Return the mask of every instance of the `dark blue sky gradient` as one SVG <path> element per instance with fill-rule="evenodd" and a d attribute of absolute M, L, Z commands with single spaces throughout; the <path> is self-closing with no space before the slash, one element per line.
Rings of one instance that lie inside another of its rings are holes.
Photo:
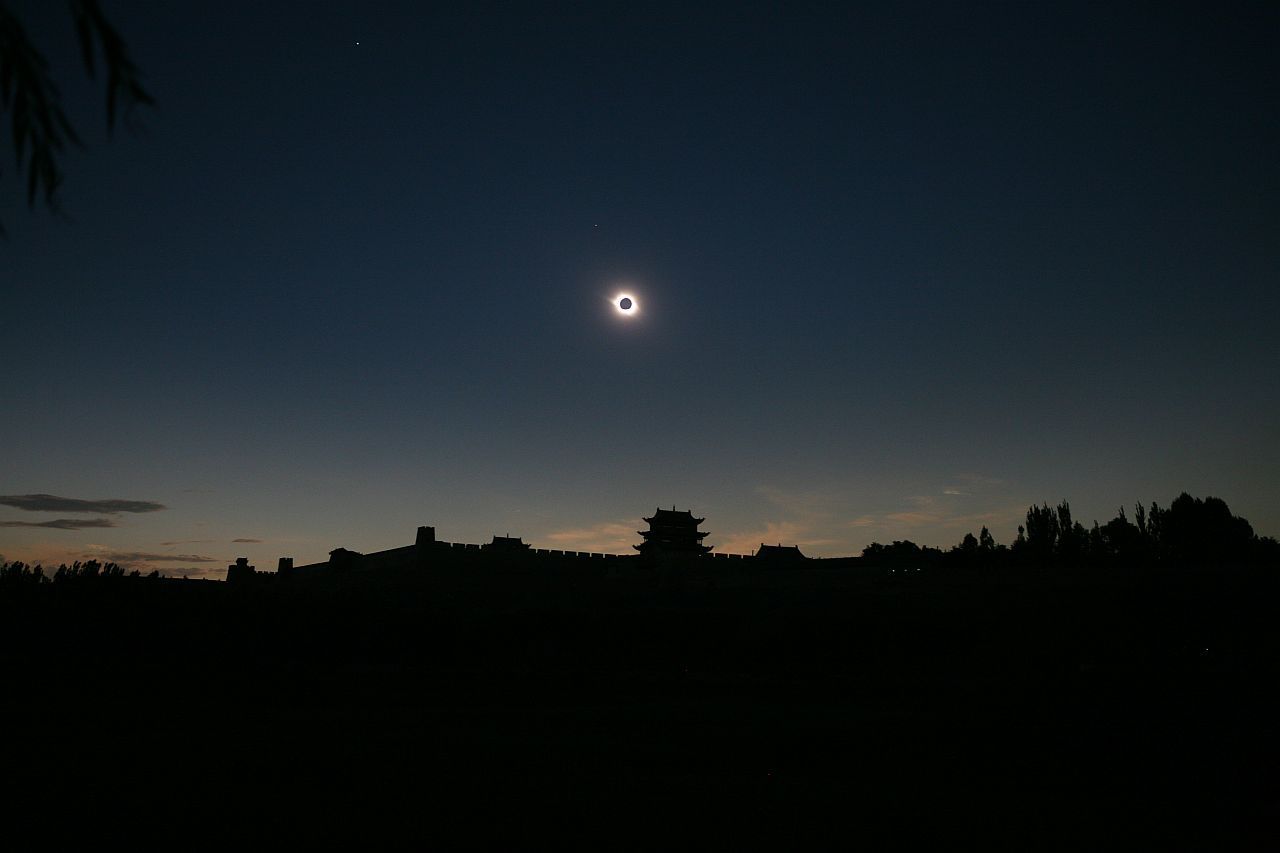
<path fill-rule="evenodd" d="M 545 546 L 623 550 L 655 504 L 693 506 L 723 551 L 783 538 L 814 554 L 855 553 L 874 538 L 948 545 L 985 523 L 1007 543 L 1028 503 L 1068 499 L 1086 524 L 1136 500 L 1167 502 L 1181 490 L 1221 496 L 1264 533 L 1280 534 L 1280 349 L 1275 329 L 1280 255 L 1278 5 L 1080 3 L 570 6 L 517 4 L 321 4 L 108 2 L 158 103 L 141 134 L 105 138 L 101 88 L 82 79 L 69 17 L 57 4 L 16 5 L 48 54 L 88 148 L 65 156 L 64 219 L 27 211 L 10 169 L 1 176 L 0 310 L 7 338 L 0 492 L 160 500 L 171 509 L 100 531 L 0 530 L 0 552 L 11 558 L 117 552 L 201 551 L 218 568 L 237 553 L 317 559 L 339 544 L 365 551 L 409 542 L 416 524 L 436 523 L 443 538 L 474 542 L 506 531 Z M 621 324 L 605 300 L 629 286 L 645 313 Z"/>

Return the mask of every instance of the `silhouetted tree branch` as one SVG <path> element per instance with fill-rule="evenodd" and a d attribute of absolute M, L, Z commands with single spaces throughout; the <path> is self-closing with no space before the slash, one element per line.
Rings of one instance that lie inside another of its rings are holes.
<path fill-rule="evenodd" d="M 26 177 L 27 206 L 33 207 L 40 199 L 50 211 L 58 212 L 56 194 L 63 177 L 57 160 L 68 144 L 82 148 L 81 140 L 61 107 L 60 95 L 43 54 L 34 46 L 18 18 L 0 2 L 0 111 L 9 114 L 11 139 L 19 178 Z M 121 37 L 104 15 L 97 0 L 70 0 L 69 5 L 87 74 L 94 80 L 99 52 L 106 72 L 106 108 L 108 131 L 113 131 L 119 114 L 128 123 L 136 106 L 155 103 L 141 84 L 138 71 Z M 5 232 L 0 222 L 0 235 Z"/>

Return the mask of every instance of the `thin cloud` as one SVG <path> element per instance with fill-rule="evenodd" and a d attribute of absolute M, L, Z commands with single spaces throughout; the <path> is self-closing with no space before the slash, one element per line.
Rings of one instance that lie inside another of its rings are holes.
<path fill-rule="evenodd" d="M 824 519 L 830 516 L 831 506 L 839 501 L 838 496 L 822 491 L 813 491 L 793 492 L 766 485 L 755 486 L 754 492 L 776 507 L 789 515 L 807 518 Z"/>
<path fill-rule="evenodd" d="M 990 477 L 973 473 L 963 473 L 956 475 L 956 478 L 972 486 L 997 486 L 1006 484 L 1005 479 Z"/>
<path fill-rule="evenodd" d="M 831 537 L 835 508 L 842 501 L 838 494 L 820 490 L 794 492 L 767 485 L 757 485 L 753 491 L 771 505 L 770 515 L 774 515 L 776 520 L 766 520 L 752 528 L 724 531 L 712 531 L 707 544 L 712 544 L 718 553 L 747 554 L 753 552 L 762 544 L 798 545 L 803 549 L 816 549 L 820 551 L 839 551 L 844 540 Z M 819 552 L 809 556 L 822 556 Z"/>
<path fill-rule="evenodd" d="M 976 513 L 956 514 L 941 512 L 900 512 L 884 514 L 881 518 L 886 521 L 909 527 L 932 526 L 949 530 L 966 528 L 975 525 L 988 525 L 1016 520 L 1023 511 L 1016 509 L 1010 509 Z"/>
<path fill-rule="evenodd" d="M 620 522 L 603 522 L 593 526 L 556 531 L 547 534 L 545 538 L 557 548 L 582 551 L 628 553 L 632 551 L 631 545 L 638 541 L 635 524 Z"/>
<path fill-rule="evenodd" d="M 943 489 L 942 494 L 948 496 L 968 496 L 980 493 L 988 492 L 997 487 L 1006 485 L 1006 481 L 1002 479 L 973 473 L 958 473 L 952 478 L 953 482 Z"/>
<path fill-rule="evenodd" d="M 95 528 L 109 528 L 117 526 L 112 520 L 103 518 L 95 518 L 91 519 L 57 519 L 41 522 L 9 521 L 0 521 L 0 527 L 9 528 L 38 528 L 72 530 Z"/>
<path fill-rule="evenodd" d="M 818 548 L 839 544 L 839 540 L 813 536 L 813 525 L 807 522 L 784 521 L 780 522 L 766 522 L 764 526 L 752 530 L 729 533 L 715 547 L 716 552 L 734 554 L 751 554 L 762 544 L 799 545 L 803 548 L 812 547 Z"/>
<path fill-rule="evenodd" d="M 88 500 L 61 497 L 47 494 L 29 494 L 0 496 L 0 505 L 10 506 L 24 511 L 41 512 L 62 512 L 115 514 L 124 513 L 145 513 L 167 509 L 164 505 L 156 502 L 119 499 Z"/>
<path fill-rule="evenodd" d="M 262 543 L 264 540 L 253 538 L 237 538 L 232 540 L 233 543 Z"/>
<path fill-rule="evenodd" d="M 908 512 L 889 513 L 885 517 L 887 520 L 911 526 L 915 526 L 940 523 L 944 518 L 941 514 L 925 512 Z"/>
<path fill-rule="evenodd" d="M 998 507 L 987 511 L 956 513 L 937 507 L 905 510 L 862 515 L 844 522 L 844 527 L 857 530 L 874 541 L 889 541 L 904 538 L 918 539 L 923 536 L 930 540 L 919 543 L 946 547 L 954 543 L 956 537 L 965 532 L 975 532 L 984 525 L 1000 536 L 1000 531 L 1013 528 L 1026 510 L 1020 507 Z"/>
<path fill-rule="evenodd" d="M 162 554 L 147 552 L 109 551 L 105 552 L 97 552 L 87 556 L 95 559 L 112 561 L 124 565 L 141 562 L 172 562 L 195 563 L 211 563 L 218 562 L 217 558 L 201 555 L 179 554 Z"/>
<path fill-rule="evenodd" d="M 161 546 L 175 546 L 187 544 L 205 544 L 214 542 L 218 540 L 201 539 L 203 540 L 178 540 L 161 542 Z"/>

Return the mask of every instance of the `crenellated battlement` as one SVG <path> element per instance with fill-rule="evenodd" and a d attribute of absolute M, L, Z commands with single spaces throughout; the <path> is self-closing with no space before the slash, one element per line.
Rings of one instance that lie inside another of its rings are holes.
<path fill-rule="evenodd" d="M 633 547 L 640 553 L 632 555 L 533 547 L 518 537 L 495 535 L 487 545 L 437 540 L 435 526 L 418 526 L 414 544 L 366 554 L 336 547 L 325 562 L 295 566 L 291 557 L 280 557 L 278 572 L 258 572 L 242 557 L 229 570 L 227 579 L 238 583 L 271 578 L 306 579 L 372 576 L 387 577 L 419 575 L 423 572 L 581 572 L 587 574 L 614 576 L 630 568 L 638 572 L 661 570 L 692 570 L 700 566 L 726 568 L 732 565 L 794 566 L 810 562 L 795 546 L 764 546 L 754 555 L 717 553 L 701 542 L 706 533 L 697 529 L 703 520 L 687 510 L 678 512 L 673 508 L 643 519 L 651 524 L 649 531 L 640 531 L 643 542 Z"/>

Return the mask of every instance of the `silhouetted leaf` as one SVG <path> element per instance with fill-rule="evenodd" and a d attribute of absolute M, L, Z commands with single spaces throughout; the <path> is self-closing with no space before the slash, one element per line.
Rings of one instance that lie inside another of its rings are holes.
<path fill-rule="evenodd" d="M 81 140 L 60 105 L 60 95 L 49 74 L 47 61 L 31 42 L 17 18 L 0 5 L 0 106 L 10 114 L 11 136 L 18 176 L 26 172 L 27 206 L 35 207 L 38 196 L 49 209 L 57 211 L 56 193 L 64 179 L 56 157 L 68 142 L 81 148 Z M 108 74 L 106 113 L 109 132 L 113 130 L 118 110 L 127 115 L 139 104 L 152 105 L 154 101 L 142 86 L 123 40 L 106 19 L 96 0 L 71 0 L 70 6 L 86 71 L 92 79 L 95 75 L 95 42 L 100 45 Z M 6 233 L 0 222 L 0 235 Z"/>

